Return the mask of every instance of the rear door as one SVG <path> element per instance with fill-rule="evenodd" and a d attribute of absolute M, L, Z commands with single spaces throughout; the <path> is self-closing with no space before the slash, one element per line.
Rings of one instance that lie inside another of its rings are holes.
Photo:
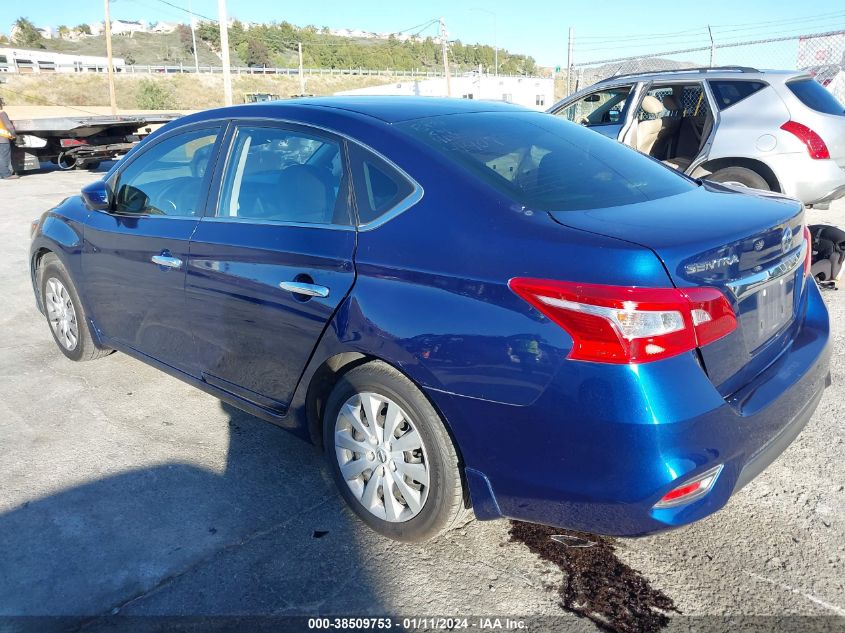
<path fill-rule="evenodd" d="M 276 413 L 284 413 L 307 360 L 331 317 L 352 286 L 355 275 L 353 259 L 357 236 L 351 218 L 351 198 L 344 140 L 308 127 L 245 121 L 235 124 L 227 138 L 228 155 L 215 176 L 217 193 L 191 239 L 187 280 L 187 300 L 198 352 L 198 370 L 205 381 Z"/>
<path fill-rule="evenodd" d="M 615 139 L 621 139 L 621 135 L 626 127 L 627 119 L 634 93 L 634 84 L 626 84 L 597 90 L 572 101 L 566 101 L 551 113 L 566 119 L 585 126 L 605 136 Z"/>
<path fill-rule="evenodd" d="M 191 328 L 186 319 L 184 285 L 189 240 L 199 222 L 209 186 L 210 169 L 222 130 L 220 122 L 179 129 L 157 139 L 140 151 L 114 175 L 110 183 L 115 193 L 114 208 L 110 211 L 92 211 L 85 226 L 85 247 L 82 257 L 86 294 L 96 326 L 113 345 L 126 346 L 183 371 L 189 371 L 194 364 Z"/>

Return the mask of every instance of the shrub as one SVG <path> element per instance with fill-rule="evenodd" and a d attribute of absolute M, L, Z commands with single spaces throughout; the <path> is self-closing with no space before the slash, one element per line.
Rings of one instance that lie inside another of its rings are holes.
<path fill-rule="evenodd" d="M 144 79 L 139 82 L 138 90 L 136 99 L 138 108 L 144 110 L 164 110 L 176 108 L 176 99 L 171 89 L 160 82 L 152 79 Z"/>

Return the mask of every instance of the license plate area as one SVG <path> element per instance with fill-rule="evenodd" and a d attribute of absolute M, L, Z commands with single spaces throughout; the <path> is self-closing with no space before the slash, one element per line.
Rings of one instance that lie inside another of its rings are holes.
<path fill-rule="evenodd" d="M 794 296 L 796 283 L 794 275 L 784 275 L 768 283 L 746 297 L 739 303 L 740 321 L 748 351 L 753 352 L 781 331 L 793 320 L 795 311 Z"/>

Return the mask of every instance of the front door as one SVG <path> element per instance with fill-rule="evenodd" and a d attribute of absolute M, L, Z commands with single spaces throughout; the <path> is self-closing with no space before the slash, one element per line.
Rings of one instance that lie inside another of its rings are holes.
<path fill-rule="evenodd" d="M 326 133 L 297 126 L 243 122 L 231 134 L 229 157 L 216 180 L 220 182 L 218 200 L 209 204 L 209 211 L 199 224 L 191 241 L 186 290 L 189 311 L 194 328 L 200 372 L 205 381 L 276 413 L 284 413 L 301 374 L 327 323 L 353 284 L 356 234 L 350 218 L 350 198 L 343 141 Z"/>
<path fill-rule="evenodd" d="M 592 129 L 610 138 L 618 139 L 625 125 L 633 90 L 633 84 L 600 89 L 583 96 L 576 100 L 564 103 L 559 109 L 555 110 L 553 114 Z"/>
<path fill-rule="evenodd" d="M 186 318 L 184 283 L 189 241 L 199 221 L 210 179 L 209 167 L 221 129 L 219 123 L 174 133 L 156 140 L 135 155 L 111 180 L 115 200 L 113 209 L 108 212 L 92 211 L 85 228 L 85 246 L 82 257 L 83 277 L 94 322 L 106 344 L 129 348 L 183 371 L 195 366 L 192 333 Z"/>

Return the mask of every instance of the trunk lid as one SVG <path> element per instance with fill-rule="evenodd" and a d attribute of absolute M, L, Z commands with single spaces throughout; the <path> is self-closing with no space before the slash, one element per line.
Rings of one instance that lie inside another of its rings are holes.
<path fill-rule="evenodd" d="M 771 194 L 740 192 L 725 186 L 707 183 L 690 192 L 646 202 L 603 209 L 551 212 L 552 217 L 563 225 L 632 242 L 650 249 L 660 258 L 676 287 L 713 286 L 723 290 L 737 314 L 738 326 L 733 333 L 700 349 L 701 357 L 708 375 L 723 396 L 728 396 L 746 384 L 764 369 L 790 344 L 796 332 L 804 285 L 803 207 L 799 202 Z"/>

